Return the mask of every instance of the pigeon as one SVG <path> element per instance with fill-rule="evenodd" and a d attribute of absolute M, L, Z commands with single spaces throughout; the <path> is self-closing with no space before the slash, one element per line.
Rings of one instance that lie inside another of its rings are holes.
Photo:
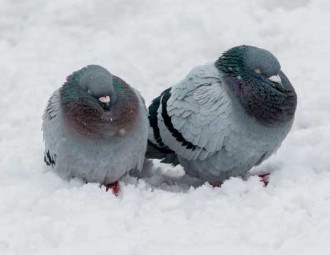
<path fill-rule="evenodd" d="M 44 160 L 47 166 L 51 166 L 63 179 L 78 178 L 86 182 L 93 182 L 105 185 L 107 189 L 112 188 L 114 193 L 118 195 L 119 189 L 118 180 L 131 170 L 142 170 L 147 145 L 148 131 L 148 115 L 142 95 L 124 81 L 99 65 L 89 65 L 75 72 L 69 76 L 63 86 L 55 91 L 50 98 L 44 113 L 42 126 L 45 149 Z"/>
<path fill-rule="evenodd" d="M 246 176 L 252 167 L 258 165 L 269 157 L 278 149 L 292 127 L 297 103 L 297 95 L 292 85 L 281 69 L 280 63 L 274 55 L 266 50 L 252 46 L 242 45 L 231 48 L 222 54 L 216 61 L 193 68 L 183 80 L 162 92 L 160 96 L 154 99 L 149 107 L 149 133 L 146 157 L 150 159 L 159 159 L 164 163 L 168 163 L 174 165 L 181 164 L 186 174 L 216 186 L 231 177 L 240 176 Z"/>

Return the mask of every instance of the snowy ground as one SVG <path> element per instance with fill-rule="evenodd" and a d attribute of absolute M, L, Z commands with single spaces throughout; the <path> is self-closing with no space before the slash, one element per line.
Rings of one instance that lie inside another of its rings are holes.
<path fill-rule="evenodd" d="M 326 0 L 253 0 L 249 1 L 191 0 L 184 1 L 122 0 L 51 0 L 0 0 L 0 135 L 0 255 L 71 254 L 84 255 L 135 254 L 330 254 L 330 78 L 329 74 L 330 38 L 330 1 Z M 263 188 L 257 177 L 244 181 L 236 177 L 224 183 L 222 188 L 214 189 L 208 185 L 194 188 L 178 180 L 177 176 L 182 173 L 182 169 L 156 164 L 155 175 L 142 182 L 129 177 L 121 183 L 123 191 L 120 198 L 116 198 L 93 184 L 84 185 L 77 180 L 67 183 L 45 168 L 43 164 L 43 146 L 41 130 L 41 116 L 49 96 L 61 84 L 69 73 L 88 64 L 101 64 L 141 91 L 148 103 L 165 88 L 182 79 L 192 67 L 214 60 L 226 49 L 244 43 L 270 49 L 279 58 L 283 69 L 295 87 L 299 98 L 296 120 L 292 131 L 278 153 L 254 171 L 273 171 L 268 188 Z"/>

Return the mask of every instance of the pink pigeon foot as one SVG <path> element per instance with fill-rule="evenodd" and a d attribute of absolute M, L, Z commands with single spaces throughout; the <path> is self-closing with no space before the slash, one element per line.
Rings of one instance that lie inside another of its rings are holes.
<path fill-rule="evenodd" d="M 211 184 L 213 188 L 220 188 L 221 187 L 223 183 L 221 182 L 219 183 L 213 183 Z"/>
<path fill-rule="evenodd" d="M 117 197 L 119 196 L 120 190 L 120 186 L 118 181 L 116 181 L 116 182 L 108 184 L 105 185 L 106 189 L 106 192 L 110 191 L 108 190 L 111 189 L 113 194 Z"/>
<path fill-rule="evenodd" d="M 259 181 L 264 183 L 264 187 L 268 187 L 267 186 L 269 182 L 269 177 L 270 173 L 264 173 L 266 174 L 262 174 L 258 175 L 260 179 L 261 180 Z"/>

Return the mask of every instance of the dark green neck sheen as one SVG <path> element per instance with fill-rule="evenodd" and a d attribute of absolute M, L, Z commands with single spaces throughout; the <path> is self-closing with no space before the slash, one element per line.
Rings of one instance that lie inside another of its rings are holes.
<path fill-rule="evenodd" d="M 297 101 L 296 94 L 290 82 L 282 72 L 279 73 L 283 83 L 284 89 L 281 93 L 273 87 L 270 81 L 266 81 L 261 78 L 256 76 L 253 71 L 248 68 L 245 63 L 245 58 L 246 46 L 239 46 L 241 47 L 236 47 L 226 52 L 215 62 L 215 66 L 223 73 L 223 79 L 230 90 L 232 95 L 237 98 L 242 107 L 249 115 L 260 123 L 267 126 L 276 126 L 282 123 L 292 120 L 295 112 Z"/>
<path fill-rule="evenodd" d="M 136 94 L 129 85 L 118 77 L 113 76 L 113 85 L 116 91 L 117 100 L 111 105 L 110 110 L 106 111 L 103 109 L 98 99 L 86 92 L 79 84 L 81 75 L 81 71 L 77 71 L 68 77 L 67 81 L 60 90 L 61 98 L 61 104 L 66 122 L 71 128 L 86 137 L 102 138 L 109 138 L 115 135 L 127 134 L 134 126 L 139 116 L 139 101 Z"/>
<path fill-rule="evenodd" d="M 225 73 L 231 73 L 234 75 L 241 75 L 242 70 L 246 69 L 245 68 L 244 61 L 245 46 L 239 46 L 241 47 L 236 47 L 224 53 L 215 63 L 216 67 L 220 70 Z"/>
<path fill-rule="evenodd" d="M 62 104 L 67 104 L 77 99 L 86 97 L 86 92 L 79 86 L 79 82 L 82 72 L 81 70 L 75 72 L 67 78 L 67 82 L 63 85 L 62 90 Z"/>

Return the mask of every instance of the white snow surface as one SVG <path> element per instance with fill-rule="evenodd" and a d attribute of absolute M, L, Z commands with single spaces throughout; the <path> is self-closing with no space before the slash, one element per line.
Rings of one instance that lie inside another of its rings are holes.
<path fill-rule="evenodd" d="M 330 0 L 253 0 L 249 1 L 233 0 L 181 0 L 107 0 L 51 0 L 0 0 L 0 188 L 0 255 L 59 254 L 87 255 L 135 254 L 291 254 L 330 254 L 330 78 L 329 74 L 330 38 Z M 182 167 L 173 167 L 155 162 L 150 175 L 144 180 L 128 177 L 121 181 L 122 194 L 117 198 L 95 184 L 84 184 L 78 180 L 66 182 L 44 166 L 41 116 L 51 93 L 62 84 L 70 73 L 88 64 L 100 64 L 125 80 L 143 94 L 148 104 L 164 89 L 182 79 L 194 66 L 216 60 L 223 51 L 240 44 L 255 45 L 269 50 L 277 56 L 285 73 L 290 79 L 298 94 L 298 105 L 294 127 L 276 154 L 253 171 L 271 173 L 269 186 L 264 189 L 257 176 L 244 181 L 239 178 L 231 178 L 220 188 L 212 188 L 208 183 L 200 186 L 183 176 Z"/>

